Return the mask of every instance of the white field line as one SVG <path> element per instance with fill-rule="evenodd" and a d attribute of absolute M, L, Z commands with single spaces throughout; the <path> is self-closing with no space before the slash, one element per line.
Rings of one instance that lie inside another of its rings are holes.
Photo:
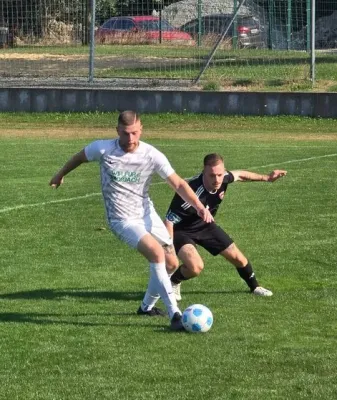
<path fill-rule="evenodd" d="M 0 214 L 21 209 L 43 206 L 51 204 L 68 202 L 92 197 L 96 196 L 101 195 L 101 192 L 98 192 L 70 198 L 54 200 L 43 202 L 17 205 L 12 207 L 7 207 L 0 209 Z M 330 154 L 319 156 L 300 159 L 289 160 L 284 162 L 274 163 L 257 166 L 252 166 L 254 167 L 247 168 L 248 170 L 273 166 L 277 166 L 289 164 L 293 163 L 304 162 L 319 159 L 337 156 L 337 152 L 333 154 Z M 156 182 L 151 185 L 156 185 L 163 184 L 166 182 Z"/>
<path fill-rule="evenodd" d="M 300 159 L 290 160 L 278 163 L 274 163 L 263 165 L 250 167 L 249 169 L 261 168 L 273 166 L 284 165 L 299 162 L 303 162 L 308 161 L 325 158 L 337 156 L 337 153 L 333 153 L 333 154 L 322 155 L 322 156 L 311 157 Z"/>
<path fill-rule="evenodd" d="M 93 193 L 75 197 L 62 199 L 48 201 L 46 202 L 35 203 L 27 204 L 23 204 L 11 207 L 6 207 L 2 209 L 0 209 L 0 213 L 3 213 L 11 211 L 16 210 L 27 208 L 42 206 L 57 203 L 61 203 L 73 201 L 75 200 L 87 198 L 96 196 L 101 194 L 100 192 L 98 193 Z"/>

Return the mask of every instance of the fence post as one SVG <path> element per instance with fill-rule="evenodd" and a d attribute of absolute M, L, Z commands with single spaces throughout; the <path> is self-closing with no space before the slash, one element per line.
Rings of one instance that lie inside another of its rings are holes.
<path fill-rule="evenodd" d="M 90 16 L 91 15 L 90 8 L 90 0 L 82 0 L 82 45 L 88 45 L 89 43 L 89 34 Z"/>
<path fill-rule="evenodd" d="M 196 79 L 195 78 L 194 84 L 198 84 L 199 80 L 200 81 L 201 77 L 206 70 L 210 64 L 218 48 L 228 32 L 237 16 L 241 8 L 244 4 L 246 0 L 241 0 L 241 2 L 238 7 L 229 23 L 225 28 L 221 35 L 214 46 L 210 54 L 207 59 L 206 63 L 205 63 Z"/>
<path fill-rule="evenodd" d="M 202 0 L 198 0 L 197 5 L 198 24 L 198 47 L 202 46 L 201 45 L 202 27 Z"/>
<path fill-rule="evenodd" d="M 274 4 L 274 0 L 268 0 L 268 11 L 269 27 L 268 31 L 269 41 L 269 46 L 268 44 L 269 49 L 273 49 L 273 30 L 275 29 L 274 22 L 274 11 L 275 13 Z"/>
<path fill-rule="evenodd" d="M 233 49 L 237 49 L 238 38 L 237 31 L 237 18 L 235 18 L 233 24 Z M 237 9 L 237 0 L 234 0 L 233 7 L 233 13 L 234 15 Z"/>
<path fill-rule="evenodd" d="M 287 50 L 290 50 L 291 48 L 291 43 L 292 25 L 292 0 L 288 0 L 287 5 Z"/>
<path fill-rule="evenodd" d="M 311 0 L 307 0 L 306 3 L 306 19 L 307 25 L 306 23 L 307 28 L 306 33 L 307 38 L 306 36 L 307 41 L 306 46 L 307 52 L 309 52 L 311 48 L 310 40 L 311 34 Z"/>
<path fill-rule="evenodd" d="M 159 43 L 162 44 L 162 6 L 163 8 L 162 3 L 160 3 L 159 14 Z"/>
<path fill-rule="evenodd" d="M 310 0 L 312 1 L 311 8 L 311 63 L 310 74 L 312 83 L 314 86 L 315 80 L 315 36 L 316 16 L 316 10 L 315 1 L 317 0 Z"/>
<path fill-rule="evenodd" d="M 89 82 L 92 83 L 94 78 L 94 66 L 95 46 L 95 14 L 96 2 L 95 0 L 91 0 L 91 11 L 90 32 L 90 37 L 89 58 Z"/>

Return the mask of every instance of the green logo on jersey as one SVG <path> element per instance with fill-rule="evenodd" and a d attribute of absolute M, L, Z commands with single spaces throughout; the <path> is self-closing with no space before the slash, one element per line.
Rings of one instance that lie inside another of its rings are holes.
<path fill-rule="evenodd" d="M 110 174 L 112 181 L 121 182 L 139 183 L 140 181 L 140 172 L 122 171 L 118 171 L 112 170 L 111 169 Z"/>

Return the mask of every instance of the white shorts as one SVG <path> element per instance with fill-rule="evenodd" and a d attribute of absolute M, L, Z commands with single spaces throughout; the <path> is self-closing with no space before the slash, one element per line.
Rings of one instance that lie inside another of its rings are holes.
<path fill-rule="evenodd" d="M 173 243 L 172 239 L 169 234 L 162 220 L 154 210 L 150 214 L 140 219 L 119 220 L 111 221 L 110 226 L 111 229 L 116 236 L 131 247 L 136 248 L 139 242 L 143 236 L 147 234 L 151 234 L 161 245 L 172 245 Z"/>

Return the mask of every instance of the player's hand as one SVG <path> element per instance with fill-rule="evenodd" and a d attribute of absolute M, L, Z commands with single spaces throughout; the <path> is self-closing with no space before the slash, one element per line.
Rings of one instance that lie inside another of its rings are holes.
<path fill-rule="evenodd" d="M 63 184 L 64 180 L 63 176 L 59 176 L 57 173 L 51 180 L 49 183 L 49 184 L 51 187 L 56 189 L 57 188 L 62 184 Z"/>
<path fill-rule="evenodd" d="M 268 177 L 268 182 L 273 182 L 282 177 L 287 175 L 287 171 L 283 170 L 275 170 L 271 172 Z"/>
<path fill-rule="evenodd" d="M 199 216 L 200 217 L 202 218 L 204 222 L 211 223 L 209 222 L 214 222 L 214 219 L 212 215 L 208 209 L 206 208 L 200 208 L 202 209 L 198 209 L 197 212 Z"/>

